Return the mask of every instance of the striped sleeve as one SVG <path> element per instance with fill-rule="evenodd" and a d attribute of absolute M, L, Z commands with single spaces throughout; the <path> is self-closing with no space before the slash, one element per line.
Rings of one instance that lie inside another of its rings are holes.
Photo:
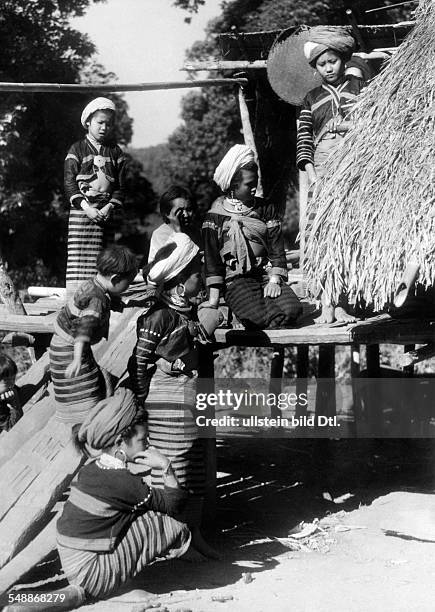
<path fill-rule="evenodd" d="M 156 351 L 158 345 L 163 335 L 169 331 L 165 326 L 162 317 L 165 312 L 161 310 L 139 318 L 137 325 L 137 342 L 132 355 L 129 361 L 128 367 L 132 388 L 141 404 L 145 401 L 149 391 L 149 387 L 151 380 L 156 368 L 155 363 L 158 358 Z"/>
<path fill-rule="evenodd" d="M 208 213 L 205 217 L 202 227 L 202 239 L 204 246 L 204 256 L 205 266 L 206 286 L 208 287 L 224 284 L 225 274 L 225 265 L 220 255 L 219 234 L 219 230 L 215 215 Z"/>
<path fill-rule="evenodd" d="M 70 148 L 66 156 L 64 164 L 64 187 L 65 193 L 71 206 L 80 210 L 80 206 L 84 198 L 81 192 L 80 192 L 76 178 L 79 173 L 80 165 L 80 153 L 76 142 Z"/>
<path fill-rule="evenodd" d="M 314 157 L 314 143 L 311 107 L 306 97 L 305 99 L 300 113 L 297 134 L 297 157 L 296 155 L 297 166 L 300 170 L 304 170 L 307 163 L 313 163 Z"/>
<path fill-rule="evenodd" d="M 116 146 L 115 166 L 116 170 L 116 179 L 115 188 L 111 196 L 110 201 L 114 206 L 118 207 L 122 207 L 124 204 L 126 184 L 127 164 L 127 158 L 126 156 L 119 146 Z"/>

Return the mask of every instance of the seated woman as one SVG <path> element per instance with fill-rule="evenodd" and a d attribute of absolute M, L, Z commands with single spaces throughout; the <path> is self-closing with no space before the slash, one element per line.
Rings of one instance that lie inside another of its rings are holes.
<path fill-rule="evenodd" d="M 202 227 L 205 259 L 205 272 L 209 298 L 207 306 L 217 309 L 221 294 L 225 294 L 225 301 L 246 329 L 270 329 L 292 326 L 302 309 L 298 299 L 292 290 L 284 282 L 287 278 L 286 259 L 280 221 L 272 205 L 255 196 L 258 179 L 258 170 L 253 153 L 246 145 L 235 145 L 227 153 L 215 171 L 214 180 L 222 190 L 223 195 L 215 201 L 206 216 Z"/>
<path fill-rule="evenodd" d="M 171 517 L 184 505 L 188 494 L 180 488 L 170 461 L 147 442 L 147 429 L 132 392 L 127 389 L 118 389 L 114 396 L 99 402 L 87 416 L 77 433 L 78 443 L 83 447 L 100 451 L 99 457 L 81 468 L 71 487 L 71 492 L 57 525 L 58 550 L 64 571 L 70 583 L 80 589 L 84 596 L 95 598 L 105 597 L 120 587 L 158 558 L 181 557 L 189 547 L 191 537 L 188 527 Z M 160 489 L 150 488 L 140 476 L 129 471 L 127 462 L 133 462 L 160 470 L 164 486 Z"/>

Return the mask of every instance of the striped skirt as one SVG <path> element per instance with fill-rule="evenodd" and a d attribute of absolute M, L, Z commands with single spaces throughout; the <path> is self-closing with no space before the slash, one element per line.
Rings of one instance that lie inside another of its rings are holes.
<path fill-rule="evenodd" d="M 147 403 L 146 408 L 150 444 L 156 448 L 170 460 L 179 483 L 184 488 L 188 490 L 191 494 L 183 511 L 177 518 L 192 527 L 200 526 L 205 488 L 205 451 L 204 440 L 200 438 L 192 409 L 185 407 L 187 405 Z M 151 473 L 151 485 L 158 488 L 163 488 L 163 478 L 161 470 L 153 469 Z"/>
<path fill-rule="evenodd" d="M 263 289 L 268 280 L 266 275 L 252 273 L 254 274 L 239 277 L 229 282 L 225 294 L 225 301 L 242 324 L 248 329 L 274 329 L 290 327 L 294 326 L 295 321 L 302 311 L 302 307 L 296 295 L 288 285 L 283 284 L 281 288 L 281 294 L 278 298 L 263 297 Z"/>
<path fill-rule="evenodd" d="M 106 390 L 103 376 L 95 360 L 90 346 L 84 348 L 81 366 L 78 376 L 69 379 L 65 378 L 65 370 L 73 360 L 75 346 L 54 333 L 49 350 L 50 368 L 56 402 L 56 413 L 57 419 L 63 422 L 73 424 L 81 423 L 91 408 L 106 396 Z"/>
<path fill-rule="evenodd" d="M 120 587 L 128 580 L 132 578 L 157 559 L 170 559 L 182 556 L 188 549 L 190 542 L 190 532 L 186 525 L 164 514 L 157 512 L 149 511 L 136 519 L 112 552 L 100 552 L 75 550 L 58 544 L 58 550 L 64 572 L 70 583 L 82 587 L 90 597 L 104 597 Z"/>
<path fill-rule="evenodd" d="M 97 224 L 87 217 L 84 211 L 81 210 L 71 209 L 69 219 L 68 232 L 66 281 L 67 297 L 74 294 L 75 291 L 82 282 L 95 276 L 96 272 L 96 264 L 97 258 L 100 252 L 114 241 L 114 232 L 115 222 L 110 222 L 103 226 Z"/>

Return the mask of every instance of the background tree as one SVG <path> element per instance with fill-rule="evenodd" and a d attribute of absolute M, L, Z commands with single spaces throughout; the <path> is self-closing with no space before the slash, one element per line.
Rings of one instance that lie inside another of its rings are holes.
<path fill-rule="evenodd" d="M 66 257 L 66 227 L 68 206 L 63 197 L 63 160 L 70 145 L 85 135 L 79 119 L 84 105 L 95 96 L 70 93 L 9 93 L 2 95 L 0 102 L 0 244 L 4 257 L 10 265 L 11 273 L 20 283 L 29 284 L 64 282 L 64 269 Z M 2 0 L 0 16 L 0 37 L 2 41 L 2 52 L 0 56 L 0 80 L 8 82 L 28 81 L 77 83 L 82 82 L 102 83 L 115 80 L 115 76 L 93 61 L 95 47 L 88 37 L 71 27 L 69 21 L 73 16 L 81 16 L 94 0 Z M 121 144 L 128 144 L 132 134 L 132 122 L 128 115 L 127 103 L 119 96 L 110 95 L 117 107 L 118 115 L 116 139 Z"/>

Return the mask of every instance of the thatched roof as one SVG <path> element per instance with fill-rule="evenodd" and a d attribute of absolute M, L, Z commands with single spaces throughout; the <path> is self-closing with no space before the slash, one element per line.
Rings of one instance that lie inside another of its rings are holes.
<path fill-rule="evenodd" d="M 328 296 L 335 302 L 344 291 L 353 303 L 362 299 L 378 308 L 385 306 L 389 301 L 403 269 L 411 255 L 416 255 L 421 265 L 419 282 L 427 286 L 435 283 L 435 170 L 435 46 L 434 42 L 435 20 L 435 3 L 431 0 L 421 0 L 416 16 L 417 22 L 413 31 L 397 51 L 388 67 L 372 82 L 362 95 L 355 114 L 355 127 L 347 136 L 337 155 L 328 162 L 327 179 L 321 186 L 315 203 L 318 212 L 308 240 L 306 266 L 312 292 L 317 298 L 322 284 Z"/>

